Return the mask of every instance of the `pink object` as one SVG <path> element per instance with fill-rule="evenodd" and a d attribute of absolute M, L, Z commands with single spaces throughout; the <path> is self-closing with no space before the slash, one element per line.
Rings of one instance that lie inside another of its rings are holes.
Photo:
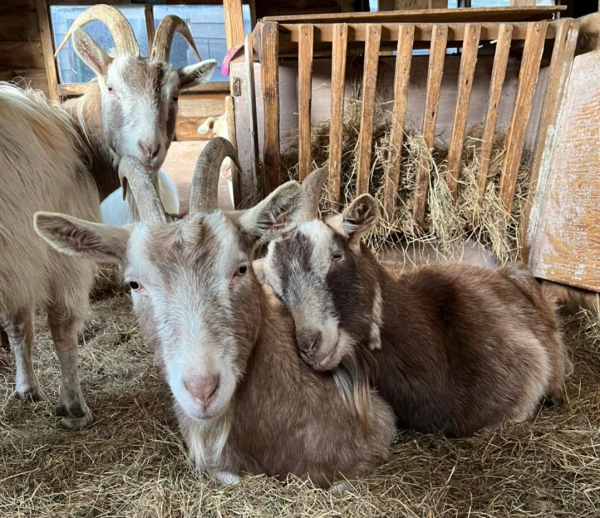
<path fill-rule="evenodd" d="M 231 60 L 238 54 L 239 50 L 243 48 L 244 44 L 243 43 L 233 47 L 233 48 L 229 49 L 225 56 L 221 69 L 221 73 L 225 76 L 229 76 L 229 67 Z"/>

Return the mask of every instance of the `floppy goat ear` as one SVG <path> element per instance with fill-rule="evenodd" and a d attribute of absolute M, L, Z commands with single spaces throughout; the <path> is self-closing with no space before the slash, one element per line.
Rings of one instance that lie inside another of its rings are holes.
<path fill-rule="evenodd" d="M 188 88 L 209 81 L 217 66 L 217 61 L 213 59 L 201 61 L 201 62 L 178 69 L 179 83 L 179 88 L 182 89 Z"/>
<path fill-rule="evenodd" d="M 114 263 L 123 265 L 125 261 L 130 231 L 126 228 L 100 224 L 86 221 L 62 214 L 41 212 L 37 212 L 34 217 L 34 226 L 37 233 L 56 250 L 64 254 L 87 258 L 96 261 Z"/>
<path fill-rule="evenodd" d="M 72 37 L 73 45 L 75 51 L 85 64 L 93 70 L 97 76 L 105 77 L 109 65 L 113 60 L 84 30 L 76 29 L 73 33 Z"/>
<path fill-rule="evenodd" d="M 341 220 L 341 227 L 343 234 L 347 236 L 351 246 L 358 246 L 360 250 L 360 237 L 365 233 L 372 229 L 377 222 L 380 216 L 379 206 L 376 200 L 370 194 L 364 194 L 355 199 L 343 212 Z"/>
<path fill-rule="evenodd" d="M 282 185 L 256 206 L 240 214 L 236 224 L 241 229 L 248 244 L 254 246 L 260 243 L 264 243 L 289 230 L 295 225 L 296 219 L 303 207 L 302 188 L 298 182 L 292 180 Z"/>

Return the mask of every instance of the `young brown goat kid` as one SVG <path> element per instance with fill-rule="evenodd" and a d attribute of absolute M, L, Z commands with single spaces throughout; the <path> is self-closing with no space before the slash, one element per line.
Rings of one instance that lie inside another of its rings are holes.
<path fill-rule="evenodd" d="M 156 345 L 173 396 L 181 430 L 194 463 L 226 483 L 235 482 L 241 473 L 264 474 L 285 478 L 289 473 L 307 477 L 323 487 L 343 477 L 354 478 L 366 475 L 386 456 L 394 434 L 393 412 L 380 397 L 370 394 L 368 386 L 363 387 L 365 407 L 359 410 L 340 388 L 331 374 L 314 372 L 298 358 L 292 319 L 281 304 L 265 294 L 252 269 L 252 250 L 259 238 L 287 229 L 302 208 L 302 190 L 295 181 L 282 186 L 256 207 L 230 216 L 216 210 L 219 168 L 226 155 L 236 160 L 231 145 L 219 137 L 210 141 L 198 163 L 193 184 L 189 217 L 175 222 L 168 222 L 149 176 L 136 159 L 123 159 L 120 173 L 126 177 L 137 203 L 143 222 L 127 228 L 90 223 L 60 214 L 37 213 L 36 230 L 55 248 L 64 253 L 120 264 L 132 289 L 134 308 L 147 341 Z M 341 389 L 348 388 L 341 373 Z"/>
<path fill-rule="evenodd" d="M 324 222 L 317 219 L 317 203 L 313 200 L 313 216 L 289 236 L 270 243 L 264 266 L 265 280 L 289 309 L 295 321 L 298 346 L 303 360 L 318 372 L 334 369 L 345 357 L 370 348 L 376 361 L 375 386 L 393 408 L 401 424 L 422 432 L 443 432 L 451 436 L 465 436 L 484 429 L 494 429 L 506 420 L 519 422 L 532 417 L 544 397 L 560 399 L 565 371 L 570 367 L 554 311 L 526 266 L 515 263 L 493 271 L 466 265 L 427 266 L 393 279 L 359 238 L 376 223 L 379 214 L 377 203 L 369 194 L 355 200 L 343 213 Z"/>

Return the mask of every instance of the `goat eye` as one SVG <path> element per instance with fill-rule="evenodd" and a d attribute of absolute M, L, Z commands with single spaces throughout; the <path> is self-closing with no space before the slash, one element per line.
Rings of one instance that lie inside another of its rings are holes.
<path fill-rule="evenodd" d="M 334 252 L 332 256 L 332 260 L 334 261 L 338 261 L 342 259 L 342 254 L 339 252 Z"/>
<path fill-rule="evenodd" d="M 130 288 L 134 291 L 138 291 L 141 287 L 139 283 L 134 281 L 130 281 L 129 284 Z"/>
<path fill-rule="evenodd" d="M 111 86 L 107 87 L 108 92 L 110 93 L 114 93 L 114 91 L 113 87 L 109 87 Z"/>
<path fill-rule="evenodd" d="M 236 275 L 240 276 L 244 276 L 247 272 L 247 265 L 241 265 L 238 269 L 236 273 Z"/>
<path fill-rule="evenodd" d="M 172 99 L 173 102 L 177 102 L 179 98 L 178 96 L 173 96 Z"/>

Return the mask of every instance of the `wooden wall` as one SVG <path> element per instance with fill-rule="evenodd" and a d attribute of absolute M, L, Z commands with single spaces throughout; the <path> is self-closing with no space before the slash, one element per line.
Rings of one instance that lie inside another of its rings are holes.
<path fill-rule="evenodd" d="M 26 82 L 48 94 L 48 86 L 45 69 L 35 0 L 0 0 L 0 80 L 14 80 L 22 77 Z"/>

